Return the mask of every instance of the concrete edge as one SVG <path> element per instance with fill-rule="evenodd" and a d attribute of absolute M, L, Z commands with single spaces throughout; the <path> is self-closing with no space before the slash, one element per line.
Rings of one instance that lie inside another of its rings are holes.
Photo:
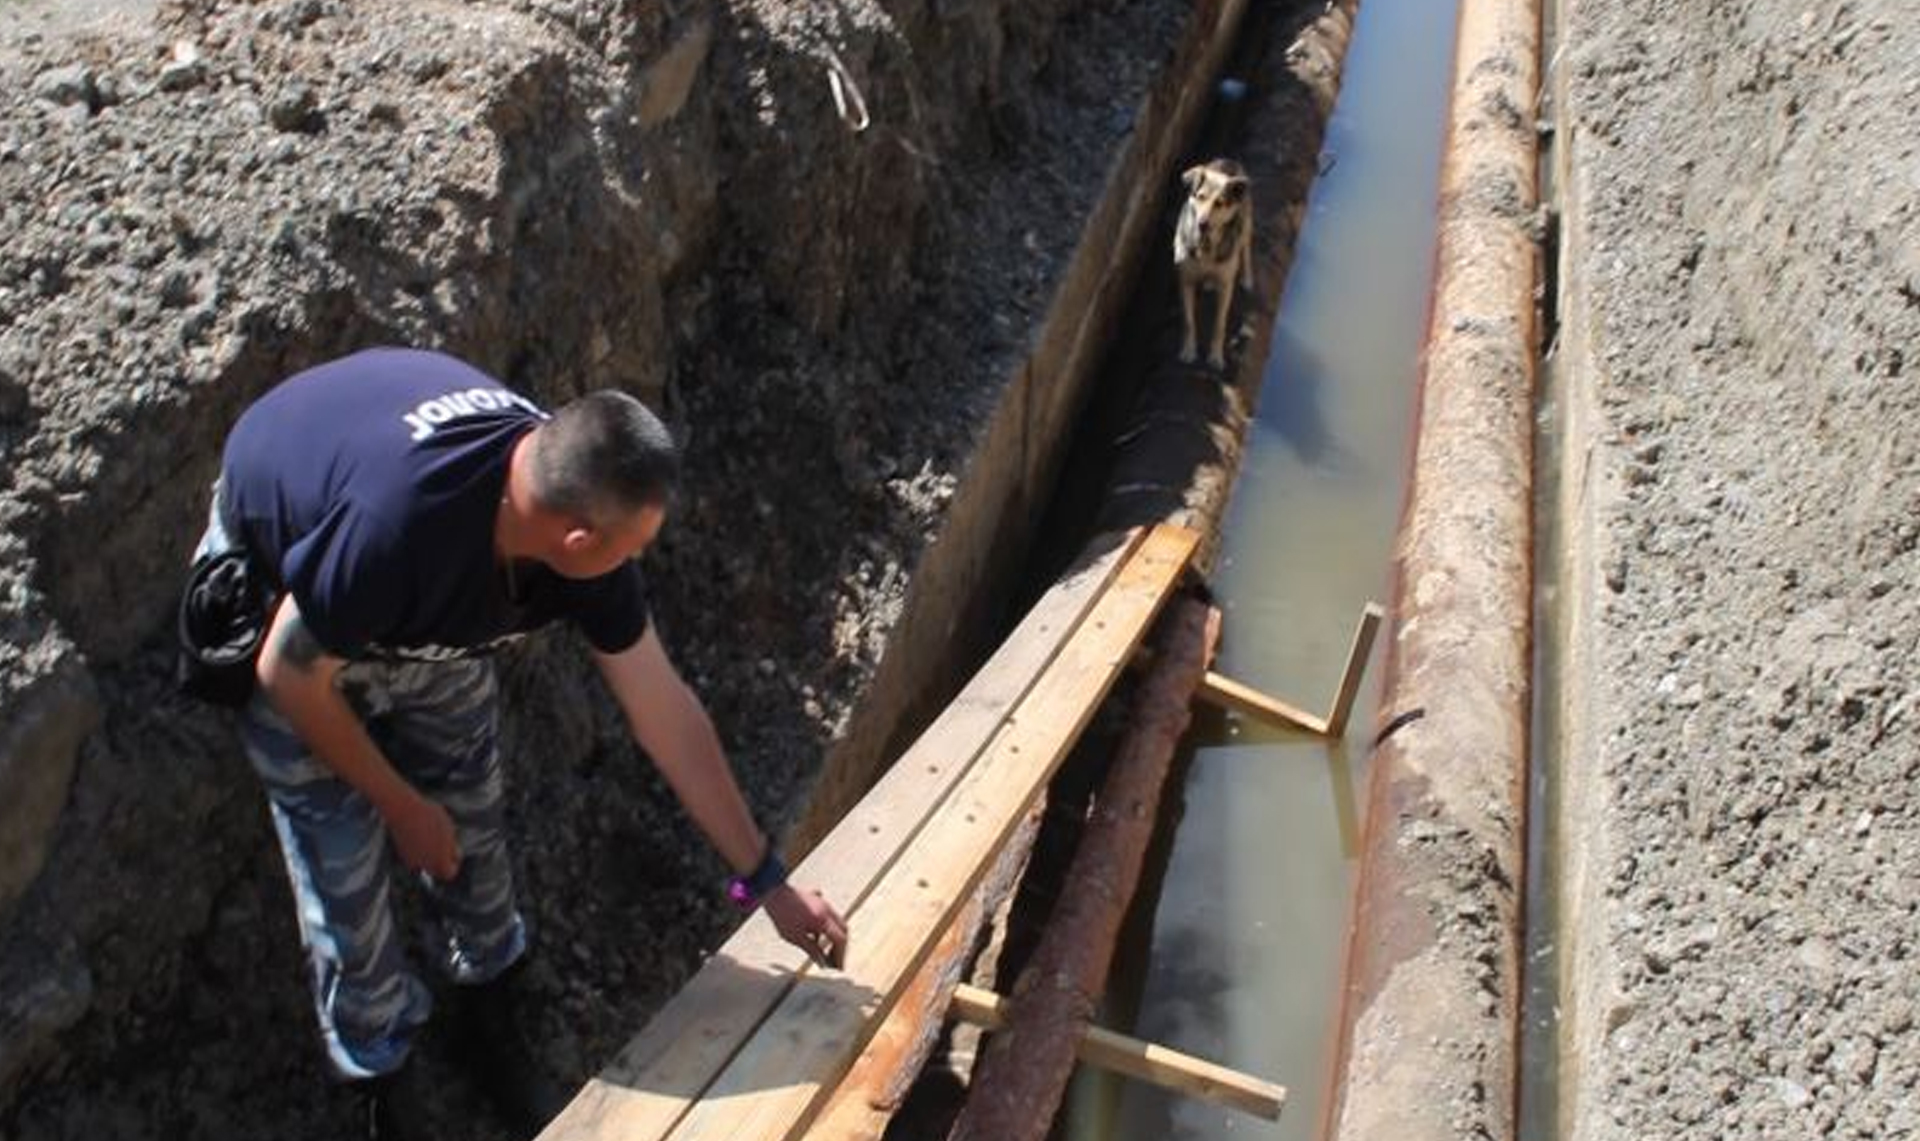
<path fill-rule="evenodd" d="M 1606 530 L 1602 523 L 1610 504 L 1620 500 L 1621 474 L 1600 442 L 1604 420 L 1599 401 L 1601 366 L 1592 346 L 1596 325 L 1582 278 L 1574 269 L 1588 260 L 1586 186 L 1578 160 L 1583 141 L 1571 115 L 1566 70 L 1557 69 L 1554 80 L 1556 204 L 1560 214 L 1558 336 L 1555 367 L 1559 384 L 1562 451 L 1557 504 L 1564 542 L 1555 554 L 1563 635 L 1553 667 L 1561 680 L 1560 732 L 1550 746 L 1556 755 L 1559 901 L 1555 938 L 1559 956 L 1558 1107 L 1556 1135 L 1574 1140 L 1594 1133 L 1582 1120 L 1588 1113 L 1580 1059 L 1599 1052 L 1616 1014 L 1602 912 L 1612 846 L 1605 824 L 1611 792 L 1602 777 L 1601 744 L 1594 736 L 1593 687 L 1603 594 Z M 1566 1 L 1556 0 L 1564 35 Z"/>

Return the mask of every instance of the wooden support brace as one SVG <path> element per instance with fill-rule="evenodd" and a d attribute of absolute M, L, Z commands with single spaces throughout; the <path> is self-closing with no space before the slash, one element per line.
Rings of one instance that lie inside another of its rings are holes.
<path fill-rule="evenodd" d="M 1088 1027 L 1076 1050 L 1076 1056 L 1085 1063 L 1272 1120 L 1279 1119 L 1288 1093 L 1284 1087 L 1203 1059 L 1099 1027 Z M 989 1029 L 998 1029 L 1005 1020 L 1005 998 L 990 991 L 963 983 L 955 993 L 949 1010 L 956 1018 Z"/>
<path fill-rule="evenodd" d="M 1325 723 L 1325 735 L 1337 738 L 1343 736 L 1367 661 L 1384 612 L 1380 604 L 1369 602 L 1364 609 L 1354 634 L 1343 675 Z"/>
<path fill-rule="evenodd" d="M 1301 729 L 1317 735 L 1326 735 L 1327 720 L 1264 693 L 1215 671 L 1207 671 L 1195 695 L 1210 704 L 1237 712 L 1277 727 Z"/>
<path fill-rule="evenodd" d="M 1384 613 L 1378 604 L 1369 602 L 1356 627 L 1341 679 L 1328 714 L 1322 718 L 1210 669 L 1204 676 L 1196 695 L 1212 705 L 1234 711 L 1277 727 L 1298 729 L 1321 736 L 1337 738 L 1344 734 L 1372 646 Z"/>

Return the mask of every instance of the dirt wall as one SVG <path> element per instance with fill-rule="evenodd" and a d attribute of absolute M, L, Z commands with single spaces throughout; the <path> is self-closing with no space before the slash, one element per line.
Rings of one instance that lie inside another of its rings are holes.
<path fill-rule="evenodd" d="M 1560 826 L 1567 865 L 1560 944 L 1565 1017 L 1562 1137 L 1906 1137 L 1920 1127 L 1920 1034 L 1915 1033 L 1913 970 L 1920 807 L 1911 794 L 1920 752 L 1912 700 L 1920 654 L 1920 395 L 1911 358 L 1920 339 L 1920 162 L 1912 122 L 1920 87 L 1920 34 L 1900 4 L 1587 0 L 1563 5 L 1558 145 L 1566 152 L 1561 399 L 1573 425 L 1562 476 L 1571 547 L 1558 575 L 1569 618 Z"/>
<path fill-rule="evenodd" d="M 318 1080 L 285 892 L 256 790 L 223 720 L 170 694 L 165 627 L 226 427 L 246 403 L 291 370 L 368 343 L 409 342 L 457 351 L 546 402 L 614 382 L 658 403 L 689 446 L 689 490 L 652 561 L 658 618 L 684 669 L 717 715 L 763 819 L 789 821 L 885 650 L 912 579 L 1070 253 L 1078 219 L 1127 136 L 1184 5 L 1000 2 L 354 4 L 289 0 L 276 3 L 183 3 L 86 32 L 8 37 L 0 51 L 0 519 L 0 777 L 23 791 L 0 816 L 0 1093 L 21 1089 L 7 1123 L 23 1135 L 339 1135 L 343 1108 Z M 727 926 L 711 896 L 720 872 L 619 732 L 566 634 L 553 634 L 506 662 L 514 821 L 525 835 L 522 873 L 543 947 L 534 982 L 553 1000 L 542 1029 L 563 1077 L 591 1070 Z"/>

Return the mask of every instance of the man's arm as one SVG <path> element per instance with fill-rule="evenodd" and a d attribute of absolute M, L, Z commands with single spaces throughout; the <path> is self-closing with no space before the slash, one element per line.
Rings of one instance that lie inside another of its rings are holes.
<path fill-rule="evenodd" d="M 451 819 L 441 807 L 420 794 L 396 772 L 367 733 L 364 725 L 335 687 L 335 678 L 345 662 L 326 652 L 302 620 L 298 606 L 289 593 L 278 604 L 256 667 L 258 682 L 277 710 L 285 717 L 315 756 L 339 777 L 366 797 L 380 814 L 407 865 L 447 881 L 457 873 L 460 856 Z"/>
<path fill-rule="evenodd" d="M 625 714 L 636 741 L 645 749 L 685 809 L 722 858 L 740 875 L 753 871 L 770 849 L 770 840 L 759 830 L 741 794 L 709 715 L 669 660 L 651 625 L 633 646 L 618 654 L 596 654 L 597 664 Z M 847 936 L 845 922 L 820 894 L 781 885 L 762 901 L 781 936 L 820 962 L 841 963 Z"/>

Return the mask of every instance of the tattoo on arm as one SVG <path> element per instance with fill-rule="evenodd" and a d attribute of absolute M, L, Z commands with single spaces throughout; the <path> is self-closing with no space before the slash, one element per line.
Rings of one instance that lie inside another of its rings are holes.
<path fill-rule="evenodd" d="M 288 602 L 289 610 L 282 623 L 279 649 L 282 657 L 291 664 L 304 671 L 311 668 L 326 652 L 304 623 L 298 609 Z"/>

